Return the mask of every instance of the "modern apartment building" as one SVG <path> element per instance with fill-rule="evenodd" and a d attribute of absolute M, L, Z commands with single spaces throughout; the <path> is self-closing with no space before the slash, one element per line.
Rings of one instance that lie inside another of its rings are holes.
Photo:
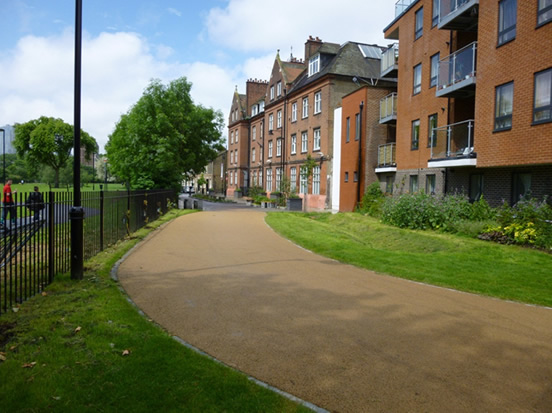
<path fill-rule="evenodd" d="M 505 201 L 514 203 L 525 194 L 540 198 L 552 195 L 552 3 L 548 0 L 401 0 L 396 3 L 396 17 L 384 30 L 385 37 L 399 42 L 384 53 L 381 76 L 397 77 L 396 114 L 396 147 L 395 162 L 388 164 L 384 158 L 378 158 L 378 174 L 382 188 L 390 192 L 389 182 L 394 180 L 393 191 L 402 192 L 424 190 L 429 193 L 465 193 L 474 201 L 482 196 L 495 207 Z"/>

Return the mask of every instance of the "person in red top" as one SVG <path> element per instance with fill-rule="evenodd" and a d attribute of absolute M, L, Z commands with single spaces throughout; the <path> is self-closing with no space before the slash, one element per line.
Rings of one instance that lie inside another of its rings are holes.
<path fill-rule="evenodd" d="M 13 194 L 17 192 L 17 190 L 12 191 L 11 187 L 12 181 L 11 179 L 8 179 L 3 189 L 3 196 L 2 201 L 4 206 L 2 216 L 1 224 L 4 225 L 7 217 L 8 213 L 10 214 L 11 223 L 15 225 L 16 214 L 16 210 L 13 198 Z"/>

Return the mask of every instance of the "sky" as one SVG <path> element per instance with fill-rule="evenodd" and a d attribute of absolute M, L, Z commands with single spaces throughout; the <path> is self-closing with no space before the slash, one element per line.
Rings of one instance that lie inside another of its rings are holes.
<path fill-rule="evenodd" d="M 316 0 L 280 0 L 273 2 L 254 0 L 83 0 L 82 35 L 82 76 L 81 127 L 96 139 L 102 152 L 121 115 L 129 111 L 138 100 L 152 79 L 159 79 L 165 84 L 184 75 L 192 84 L 193 103 L 221 111 L 226 122 L 236 85 L 240 93 L 244 93 L 246 80 L 252 78 L 268 80 L 277 50 L 286 61 L 292 52 L 294 57 L 303 58 L 305 42 L 310 34 L 325 41 L 342 44 L 349 41 L 386 45 L 391 42 L 383 38 L 383 28 L 393 20 L 395 0 L 341 0 L 335 3 Z M 0 125 L 23 123 L 41 116 L 60 118 L 73 125 L 75 20 L 75 0 L 0 0 Z"/>

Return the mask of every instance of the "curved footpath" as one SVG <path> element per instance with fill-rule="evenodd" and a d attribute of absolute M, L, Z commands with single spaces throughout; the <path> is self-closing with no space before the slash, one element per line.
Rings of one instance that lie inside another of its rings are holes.
<path fill-rule="evenodd" d="M 492 299 L 411 282 L 356 268 L 311 253 L 278 236 L 265 224 L 263 211 L 250 209 L 236 209 L 225 211 L 210 211 L 183 216 L 156 232 L 136 248 L 119 267 L 118 276 L 129 296 L 146 314 L 174 335 L 229 365 L 273 386 L 330 411 L 349 412 L 536 412 L 552 412 L 552 310 Z"/>

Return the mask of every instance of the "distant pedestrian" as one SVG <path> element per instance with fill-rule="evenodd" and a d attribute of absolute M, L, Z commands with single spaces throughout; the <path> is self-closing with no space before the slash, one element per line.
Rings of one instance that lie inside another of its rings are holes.
<path fill-rule="evenodd" d="M 17 192 L 17 190 L 12 191 L 11 185 L 13 180 L 8 179 L 5 184 L 3 191 L 3 196 L 2 200 L 4 208 L 3 209 L 1 224 L 4 226 L 9 212 L 11 223 L 13 225 L 15 225 L 16 213 L 16 209 L 15 204 L 13 198 L 13 194 Z"/>
<path fill-rule="evenodd" d="M 26 201 L 27 207 L 30 211 L 34 212 L 34 217 L 33 219 L 36 223 L 40 218 L 40 212 L 45 206 L 43 196 L 39 190 L 38 186 L 34 186 L 34 192 L 30 193 Z"/>

